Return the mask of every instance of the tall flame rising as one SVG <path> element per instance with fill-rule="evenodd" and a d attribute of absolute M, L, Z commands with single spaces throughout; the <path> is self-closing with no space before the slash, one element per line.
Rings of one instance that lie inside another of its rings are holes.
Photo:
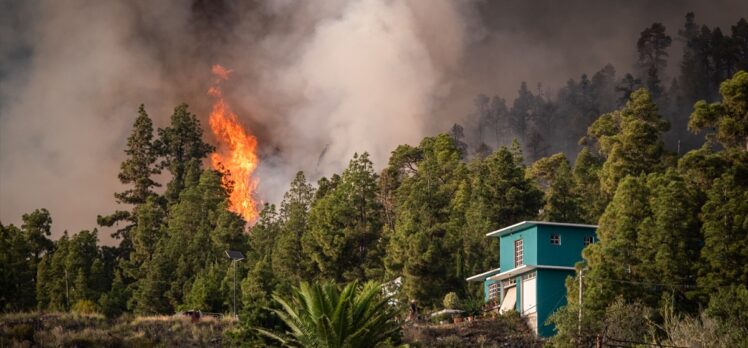
<path fill-rule="evenodd" d="M 259 163 L 259 159 L 257 155 L 257 139 L 243 128 L 236 115 L 225 101 L 220 85 L 220 81 L 227 80 L 231 71 L 219 65 L 212 66 L 212 73 L 218 78 L 207 93 L 215 99 L 209 119 L 210 127 L 218 142 L 217 151 L 210 156 L 211 164 L 214 169 L 224 172 L 223 184 L 230 192 L 230 210 L 242 216 L 244 220 L 251 223 L 258 217 L 258 206 L 254 197 L 258 183 L 258 179 L 252 176 Z"/>

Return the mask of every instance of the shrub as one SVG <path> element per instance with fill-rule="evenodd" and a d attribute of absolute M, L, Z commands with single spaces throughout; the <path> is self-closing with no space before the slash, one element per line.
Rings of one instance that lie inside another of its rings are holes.
<path fill-rule="evenodd" d="M 348 284 L 341 290 L 334 283 L 315 284 L 301 283 L 300 288 L 294 288 L 290 298 L 283 298 L 276 294 L 273 297 L 283 309 L 274 311 L 283 322 L 288 326 L 290 333 L 270 332 L 263 329 L 257 329 L 263 334 L 287 347 L 385 347 L 401 341 L 401 329 L 395 318 L 397 313 L 389 304 L 389 298 L 381 295 L 381 285 L 369 281 L 361 286 L 355 281 Z"/>
<path fill-rule="evenodd" d="M 445 296 L 443 300 L 443 304 L 445 308 L 450 309 L 459 309 L 460 307 L 460 300 L 458 296 L 455 292 L 450 292 L 445 295 Z"/>
<path fill-rule="evenodd" d="M 96 304 L 92 301 L 88 300 L 78 300 L 73 306 L 71 310 L 75 313 L 80 314 L 90 314 L 99 313 L 98 308 Z"/>
<path fill-rule="evenodd" d="M 31 325 L 27 324 L 17 324 L 5 330 L 5 336 L 11 340 L 19 342 L 29 341 L 33 342 L 34 336 L 34 329 Z"/>

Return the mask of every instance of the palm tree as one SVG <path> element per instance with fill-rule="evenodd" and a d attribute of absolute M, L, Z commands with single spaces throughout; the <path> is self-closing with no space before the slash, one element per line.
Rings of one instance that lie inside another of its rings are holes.
<path fill-rule="evenodd" d="M 284 347 L 354 348 L 359 347 L 390 347 L 399 342 L 401 337 L 401 328 L 395 320 L 396 311 L 389 303 L 390 298 L 381 295 L 381 285 L 371 282 L 360 285 L 355 281 L 348 284 L 341 291 L 334 283 L 315 284 L 301 283 L 300 287 L 293 289 L 290 299 L 284 299 L 276 294 L 272 296 L 282 309 L 273 310 L 286 325 L 291 332 L 275 333 L 260 329 L 256 329 L 262 334 L 281 343 Z"/>

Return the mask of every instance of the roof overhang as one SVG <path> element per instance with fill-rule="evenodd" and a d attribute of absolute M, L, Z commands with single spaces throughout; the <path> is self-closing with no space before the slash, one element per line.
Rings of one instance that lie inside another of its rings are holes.
<path fill-rule="evenodd" d="M 466 278 L 466 281 L 471 282 L 483 281 L 487 278 L 493 275 L 500 273 L 500 268 L 498 268 L 486 272 L 471 276 L 471 277 Z"/>
<path fill-rule="evenodd" d="M 575 267 L 562 266 L 540 265 L 522 265 L 522 266 L 497 274 L 493 276 L 487 277 L 488 280 L 494 280 L 499 281 L 515 277 L 522 274 L 538 269 L 544 269 L 575 271 Z"/>
<path fill-rule="evenodd" d="M 493 237 L 498 237 L 518 231 L 526 229 L 535 226 L 539 225 L 554 226 L 571 227 L 588 228 L 592 228 L 596 229 L 599 227 L 596 225 L 568 223 L 550 222 L 540 221 L 524 221 L 495 231 L 487 233 L 486 236 Z"/>

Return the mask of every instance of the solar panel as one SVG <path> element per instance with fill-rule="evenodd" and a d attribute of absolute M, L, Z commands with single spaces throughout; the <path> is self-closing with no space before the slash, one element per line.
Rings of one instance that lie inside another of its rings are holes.
<path fill-rule="evenodd" d="M 226 255 L 231 259 L 235 261 L 240 261 L 244 259 L 244 255 L 239 251 L 228 250 L 227 252 L 226 250 Z"/>

